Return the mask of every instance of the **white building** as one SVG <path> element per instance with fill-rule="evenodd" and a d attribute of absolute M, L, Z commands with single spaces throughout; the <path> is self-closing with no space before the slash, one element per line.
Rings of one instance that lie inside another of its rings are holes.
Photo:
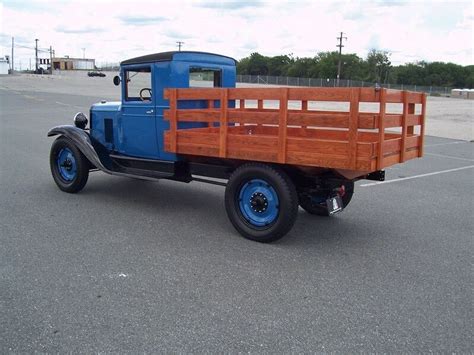
<path fill-rule="evenodd" d="M 451 97 L 469 99 L 474 99 L 474 89 L 452 89 L 451 92 Z"/>
<path fill-rule="evenodd" d="M 9 70 L 9 64 L 8 60 L 1 58 L 0 59 L 0 75 L 3 75 L 8 74 Z"/>

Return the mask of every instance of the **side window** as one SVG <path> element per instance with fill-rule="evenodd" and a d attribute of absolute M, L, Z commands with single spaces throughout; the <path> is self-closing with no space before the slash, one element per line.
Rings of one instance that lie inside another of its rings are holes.
<path fill-rule="evenodd" d="M 205 68 L 191 67 L 189 71 L 189 87 L 205 87 L 203 88 L 222 87 L 222 71 L 218 69 L 211 69 Z"/>
<path fill-rule="evenodd" d="M 131 70 L 126 70 L 124 75 L 126 79 L 125 84 L 125 97 L 127 101 L 151 101 L 152 95 L 152 84 L 151 69 L 148 65 L 148 67 L 139 68 Z"/>

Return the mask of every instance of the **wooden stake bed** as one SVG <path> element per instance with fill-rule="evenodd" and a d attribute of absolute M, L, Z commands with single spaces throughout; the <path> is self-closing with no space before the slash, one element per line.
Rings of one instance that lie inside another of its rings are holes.
<path fill-rule="evenodd" d="M 423 155 L 424 126 L 426 107 L 426 94 L 385 89 L 363 88 L 224 88 L 197 89 L 165 89 L 165 97 L 170 103 L 170 109 L 164 111 L 164 118 L 170 121 L 170 130 L 165 132 L 165 150 L 176 154 L 225 158 L 347 170 L 363 174 L 385 168 Z M 180 100 L 198 100 L 207 102 L 207 109 L 180 109 Z M 178 122 L 206 122 L 208 127 L 180 129 Z M 331 110 L 323 109 L 326 104 Z"/>

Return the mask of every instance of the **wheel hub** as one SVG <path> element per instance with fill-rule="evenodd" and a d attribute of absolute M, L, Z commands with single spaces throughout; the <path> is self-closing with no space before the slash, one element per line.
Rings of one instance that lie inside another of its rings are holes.
<path fill-rule="evenodd" d="M 259 213 L 262 213 L 266 211 L 268 206 L 268 200 L 266 196 L 260 192 L 254 192 L 249 200 L 252 210 Z"/>
<path fill-rule="evenodd" d="M 72 162 L 68 157 L 61 166 L 65 168 L 67 171 L 71 171 L 72 169 Z"/>

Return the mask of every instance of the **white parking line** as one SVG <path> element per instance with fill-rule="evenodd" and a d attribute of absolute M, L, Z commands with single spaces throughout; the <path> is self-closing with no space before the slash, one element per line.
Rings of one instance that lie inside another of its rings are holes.
<path fill-rule="evenodd" d="M 71 105 L 59 102 L 57 102 L 55 103 L 61 105 L 65 106 L 69 106 Z"/>
<path fill-rule="evenodd" d="M 474 159 L 470 159 L 466 158 L 452 156 L 439 154 L 429 153 L 424 153 L 424 155 L 434 156 L 436 157 L 447 158 L 456 160 L 469 161 L 474 161 Z"/>
<path fill-rule="evenodd" d="M 445 145 L 460 144 L 467 143 L 471 143 L 467 141 L 457 141 L 455 142 L 450 142 L 440 143 L 425 145 L 425 148 L 428 147 L 440 146 Z"/>
<path fill-rule="evenodd" d="M 474 168 L 474 165 L 469 165 L 471 166 L 466 166 L 458 168 L 452 169 L 423 174 L 412 176 L 401 178 L 379 182 L 369 183 L 359 185 L 362 187 L 366 187 L 397 182 L 414 179 L 419 178 L 436 175 L 452 172 L 470 169 Z"/>

